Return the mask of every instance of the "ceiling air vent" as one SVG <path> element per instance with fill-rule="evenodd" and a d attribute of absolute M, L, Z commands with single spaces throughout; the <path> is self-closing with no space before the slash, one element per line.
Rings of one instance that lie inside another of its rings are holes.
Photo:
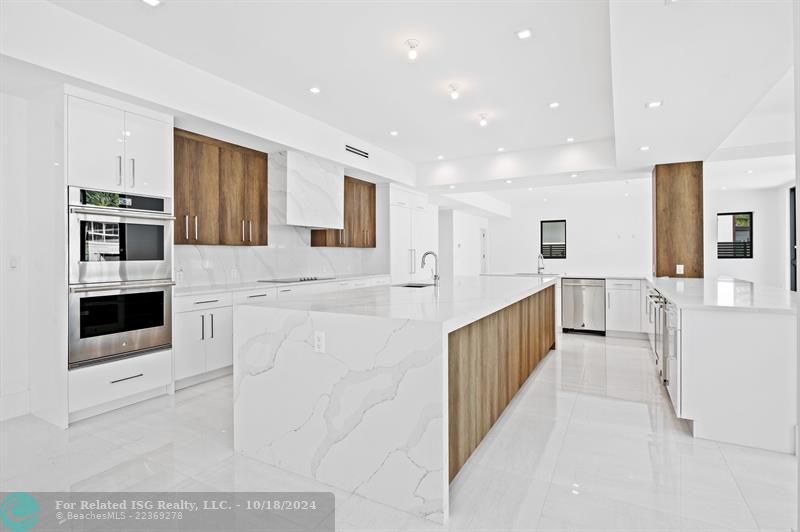
<path fill-rule="evenodd" d="M 369 157 L 369 153 L 365 151 L 349 145 L 345 146 L 346 151 L 364 158 L 368 159 Z"/>

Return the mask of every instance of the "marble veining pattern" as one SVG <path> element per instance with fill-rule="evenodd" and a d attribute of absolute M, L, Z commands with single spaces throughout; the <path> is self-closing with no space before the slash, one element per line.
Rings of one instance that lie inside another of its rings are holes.
<path fill-rule="evenodd" d="M 234 420 L 236 448 L 244 454 L 372 500 L 430 519 L 442 521 L 447 499 L 447 484 L 444 449 L 444 406 L 442 390 L 444 349 L 442 327 L 433 323 L 404 320 L 390 320 L 301 311 L 290 311 L 243 305 L 236 313 L 234 378 L 235 382 Z M 326 353 L 314 352 L 314 334 L 317 330 L 326 334 Z"/>
<path fill-rule="evenodd" d="M 797 496 L 797 460 L 795 456 L 691 438 L 688 428 L 675 419 L 664 390 L 655 377 L 646 342 L 565 334 L 523 387 L 450 487 L 450 520 L 445 526 L 235 452 L 232 439 L 233 379 L 226 377 L 82 421 L 63 431 L 31 415 L 0 422 L 0 491 L 154 491 L 203 492 L 226 491 L 331 491 L 335 494 L 337 531 L 393 531 L 444 532 L 487 531 L 592 532 L 737 531 L 786 532 L 796 526 Z"/>

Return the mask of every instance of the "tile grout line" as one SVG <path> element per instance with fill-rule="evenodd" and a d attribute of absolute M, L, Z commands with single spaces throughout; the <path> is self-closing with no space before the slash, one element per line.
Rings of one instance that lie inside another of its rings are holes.
<path fill-rule="evenodd" d="M 756 526 L 759 531 L 763 530 L 744 493 L 741 487 L 740 483 L 732 469 L 730 465 L 723 449 L 717 445 L 717 447 L 725 463 L 726 468 L 733 479 L 738 491 L 742 498 L 753 520 Z"/>

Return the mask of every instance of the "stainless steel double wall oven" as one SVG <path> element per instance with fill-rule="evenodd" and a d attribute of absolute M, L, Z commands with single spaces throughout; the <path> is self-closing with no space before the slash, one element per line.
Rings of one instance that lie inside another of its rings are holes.
<path fill-rule="evenodd" d="M 73 367 L 170 346 L 172 339 L 172 270 L 173 216 L 171 199 L 141 196 L 68 187 L 69 230 L 69 366 Z"/>

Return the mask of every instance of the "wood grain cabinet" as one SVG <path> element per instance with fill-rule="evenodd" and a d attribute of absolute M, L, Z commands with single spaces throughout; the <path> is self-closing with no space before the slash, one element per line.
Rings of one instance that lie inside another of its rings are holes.
<path fill-rule="evenodd" d="M 344 189 L 344 229 L 325 229 L 311 230 L 311 246 L 316 247 L 339 247 L 372 248 L 376 247 L 376 188 L 375 184 L 345 176 Z"/>
<path fill-rule="evenodd" d="M 268 242 L 267 211 L 268 204 L 267 197 L 268 193 L 267 154 L 196 134 L 175 129 L 175 244 L 218 245 L 250 245 L 265 246 Z"/>

